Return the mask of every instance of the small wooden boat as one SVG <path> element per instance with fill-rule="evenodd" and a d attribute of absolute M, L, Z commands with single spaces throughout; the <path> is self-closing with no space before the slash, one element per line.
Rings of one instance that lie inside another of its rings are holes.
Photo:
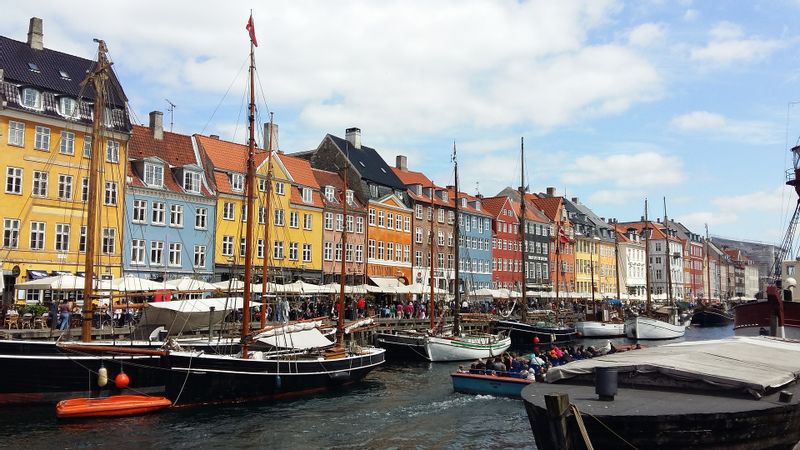
<path fill-rule="evenodd" d="M 118 395 L 109 397 L 93 398 L 79 398 L 60 401 L 56 407 L 56 413 L 58 418 L 116 417 L 150 413 L 171 406 L 172 402 L 164 397 L 158 397 L 135 395 Z"/>
<path fill-rule="evenodd" d="M 505 376 L 490 375 L 459 372 L 455 372 L 451 374 L 454 391 L 463 393 L 476 394 L 496 395 L 517 398 L 521 398 L 521 390 L 535 381 L 524 378 Z"/>
<path fill-rule="evenodd" d="M 604 337 L 612 337 L 625 336 L 624 323 L 605 322 L 595 321 L 580 321 L 575 324 L 576 333 L 580 336 L 587 338 Z"/>

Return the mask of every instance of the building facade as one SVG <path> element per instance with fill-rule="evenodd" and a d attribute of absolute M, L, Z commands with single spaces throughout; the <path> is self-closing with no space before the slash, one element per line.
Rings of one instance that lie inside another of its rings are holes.
<path fill-rule="evenodd" d="M 493 288 L 497 289 L 502 288 L 520 292 L 523 280 L 522 271 L 522 240 L 519 232 L 520 220 L 518 206 L 509 197 L 503 196 L 484 198 L 482 201 L 485 209 L 492 214 L 492 228 L 493 232 L 492 249 L 492 272 Z"/>

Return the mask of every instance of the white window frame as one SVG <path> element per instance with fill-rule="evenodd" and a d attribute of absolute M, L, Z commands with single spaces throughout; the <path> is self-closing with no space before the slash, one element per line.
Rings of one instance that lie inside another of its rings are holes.
<path fill-rule="evenodd" d="M 302 197 L 302 201 L 305 203 L 311 203 L 313 200 L 312 194 L 312 190 L 310 188 L 304 187 L 302 189 L 301 187 Z"/>
<path fill-rule="evenodd" d="M 160 225 L 162 226 L 166 225 L 166 204 L 163 202 L 156 202 L 152 202 L 151 223 L 153 225 Z"/>
<path fill-rule="evenodd" d="M 311 262 L 312 260 L 312 244 L 308 243 L 303 243 L 302 252 L 302 261 L 305 262 Z"/>
<path fill-rule="evenodd" d="M 118 198 L 117 183 L 112 181 L 108 182 L 108 180 L 105 184 L 104 199 L 104 205 L 112 206 L 116 206 L 118 202 Z"/>
<path fill-rule="evenodd" d="M 63 116 L 69 118 L 78 118 L 78 105 L 76 100 L 72 98 L 68 97 L 60 97 L 59 100 L 59 113 Z"/>
<path fill-rule="evenodd" d="M 42 109 L 42 96 L 41 92 L 31 88 L 23 88 L 20 94 L 20 104 L 25 107 L 28 108 L 40 110 Z"/>
<path fill-rule="evenodd" d="M 48 196 L 48 186 L 49 176 L 48 172 L 42 171 L 33 171 L 32 180 L 32 186 L 31 195 L 32 197 L 45 198 Z"/>
<path fill-rule="evenodd" d="M 104 255 L 112 255 L 116 253 L 116 228 L 102 228 L 101 253 Z"/>
<path fill-rule="evenodd" d="M 75 133 L 66 131 L 61 131 L 60 135 L 60 139 L 59 152 L 66 155 L 74 155 Z"/>
<path fill-rule="evenodd" d="M 299 228 L 299 213 L 295 211 L 290 211 L 289 218 L 289 227 L 294 228 Z"/>
<path fill-rule="evenodd" d="M 54 249 L 58 252 L 68 252 L 70 244 L 70 225 L 62 223 L 57 223 L 55 227 L 54 245 Z"/>
<path fill-rule="evenodd" d="M 130 265 L 146 265 L 145 257 L 145 240 L 141 239 L 132 239 L 131 242 Z"/>
<path fill-rule="evenodd" d="M 333 246 L 332 242 L 328 241 L 326 241 L 323 245 L 323 259 L 327 261 L 332 261 L 333 259 Z"/>
<path fill-rule="evenodd" d="M 17 249 L 19 246 L 20 224 L 20 220 L 13 218 L 4 218 L 3 240 L 2 247 L 8 249 Z"/>
<path fill-rule="evenodd" d="M 189 171 L 185 171 L 184 174 L 183 187 L 186 192 L 193 193 L 199 193 L 201 184 L 201 175 L 199 172 Z"/>
<path fill-rule="evenodd" d="M 303 225 L 304 230 L 312 230 L 313 226 L 313 216 L 310 214 L 304 213 L 304 227 Z"/>
<path fill-rule="evenodd" d="M 159 164 L 149 163 L 144 163 L 144 181 L 146 185 L 150 187 L 161 188 L 164 186 L 164 169 L 163 165 Z"/>
<path fill-rule="evenodd" d="M 160 241 L 151 241 L 150 246 L 150 266 L 164 266 L 164 242 Z"/>
<path fill-rule="evenodd" d="M 172 204 L 170 207 L 170 227 L 183 228 L 183 219 L 184 213 L 183 215 L 184 208 L 183 210 L 183 205 L 177 204 Z"/>
<path fill-rule="evenodd" d="M 119 163 L 120 151 L 120 142 L 113 140 L 107 140 L 106 145 L 106 162 L 115 163 Z"/>
<path fill-rule="evenodd" d="M 208 208 L 202 207 L 196 209 L 195 216 L 195 229 L 204 230 L 208 230 Z"/>
<path fill-rule="evenodd" d="M 276 182 L 275 184 L 275 188 L 276 194 L 281 195 L 285 195 L 285 191 L 284 184 L 283 182 Z"/>
<path fill-rule="evenodd" d="M 9 121 L 8 130 L 8 144 L 10 145 L 24 147 L 25 137 L 25 123 L 21 122 L 13 121 Z"/>
<path fill-rule="evenodd" d="M 202 245 L 194 245 L 193 260 L 193 268 L 206 268 L 206 260 L 207 250 L 206 246 Z"/>
<path fill-rule="evenodd" d="M 243 174 L 239 173 L 231 173 L 231 177 L 230 181 L 231 185 L 231 189 L 236 192 L 244 192 L 244 184 L 245 178 Z"/>
<path fill-rule="evenodd" d="M 182 243 L 170 243 L 169 245 L 168 266 L 173 267 L 182 267 Z"/>
<path fill-rule="evenodd" d="M 285 222 L 284 221 L 285 214 L 284 216 L 284 210 L 279 208 L 274 210 L 274 225 L 277 226 L 284 226 Z"/>
<path fill-rule="evenodd" d="M 58 198 L 64 200 L 72 200 L 73 196 L 73 176 L 66 174 L 59 174 L 58 181 Z"/>
<path fill-rule="evenodd" d="M 235 220 L 235 211 L 234 204 L 231 202 L 224 202 L 223 205 L 223 213 L 222 218 L 225 220 Z"/>
<path fill-rule="evenodd" d="M 222 237 L 221 254 L 223 256 L 233 256 L 233 236 L 226 235 Z"/>
<path fill-rule="evenodd" d="M 50 151 L 50 128 L 45 127 L 41 126 L 35 126 L 35 132 L 34 149 L 44 151 Z"/>

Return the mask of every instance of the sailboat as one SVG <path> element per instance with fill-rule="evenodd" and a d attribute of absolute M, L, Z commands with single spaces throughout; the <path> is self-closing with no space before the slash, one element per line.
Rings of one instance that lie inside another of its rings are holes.
<path fill-rule="evenodd" d="M 646 283 L 647 300 L 645 314 L 627 319 L 624 326 L 626 336 L 631 339 L 649 339 L 653 340 L 678 338 L 685 334 L 685 326 L 681 322 L 674 305 L 665 306 L 666 314 L 660 314 L 665 320 L 656 317 L 657 313 L 651 308 L 650 275 L 650 253 L 649 242 L 652 230 L 648 218 L 647 200 L 645 200 L 645 214 L 643 231 L 645 235 Z M 667 296 L 668 300 L 672 301 L 672 287 L 670 261 L 672 256 L 670 252 L 670 238 L 669 231 L 665 227 L 665 253 Z M 668 223 L 665 204 L 664 222 L 666 227 Z"/>
<path fill-rule="evenodd" d="M 524 177 L 524 138 L 521 138 L 520 156 L 521 166 L 521 172 L 519 192 L 520 203 L 519 229 L 522 245 L 522 260 L 521 269 L 522 273 L 521 292 L 520 320 L 498 320 L 495 325 L 497 329 L 508 333 L 512 340 L 512 344 L 516 347 L 530 347 L 540 343 L 560 343 L 572 341 L 576 336 L 575 328 L 564 324 L 540 322 L 534 324 L 528 323 L 527 282 L 526 266 L 525 225 L 527 204 Z M 559 245 L 560 231 L 556 235 L 556 245 Z M 556 283 L 556 295 L 558 296 L 558 283 Z M 560 266 L 558 261 L 556 267 Z"/>
<path fill-rule="evenodd" d="M 711 260 L 709 250 L 709 244 L 708 227 L 706 223 L 705 229 L 706 233 L 705 242 L 705 254 L 707 259 L 706 272 L 707 289 L 706 298 L 701 300 L 701 304 L 696 307 L 693 312 L 691 318 L 691 325 L 695 326 L 704 327 L 726 326 L 732 323 L 734 319 L 733 315 L 726 310 L 723 303 L 718 303 L 714 304 L 711 293 L 712 289 L 710 272 Z"/>
<path fill-rule="evenodd" d="M 338 319 L 335 348 L 329 349 L 312 348 L 300 351 L 272 352 L 250 351 L 254 339 L 250 335 L 250 308 L 253 248 L 254 244 L 253 225 L 255 170 L 255 141 L 254 128 L 255 106 L 255 60 L 254 56 L 255 38 L 252 14 L 246 28 L 250 33 L 250 75 L 249 130 L 246 183 L 247 222 L 245 241 L 245 260 L 241 340 L 241 353 L 237 355 L 215 355 L 191 351 L 169 351 L 164 357 L 166 383 L 165 394 L 176 406 L 272 400 L 319 392 L 360 381 L 373 369 L 384 363 L 385 350 L 373 347 L 344 347 L 344 304 L 345 298 L 344 275 L 340 281 L 340 295 L 338 299 Z M 347 240 L 344 231 L 341 239 Z M 342 272 L 345 263 L 342 257 Z"/>

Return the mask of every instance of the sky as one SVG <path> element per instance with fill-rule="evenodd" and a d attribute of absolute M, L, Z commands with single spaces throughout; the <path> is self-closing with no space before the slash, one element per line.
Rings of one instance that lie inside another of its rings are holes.
<path fill-rule="evenodd" d="M 149 111 L 162 110 L 166 127 L 170 122 L 169 103 L 174 104 L 174 132 L 214 134 L 238 142 L 246 142 L 246 88 L 249 41 L 245 25 L 252 9 L 258 43 L 256 50 L 258 121 L 266 122 L 271 111 L 280 129 L 279 148 L 288 153 L 315 149 L 327 133 L 344 137 L 346 127 L 360 127 L 363 144 L 374 148 L 393 166 L 397 154 L 407 155 L 409 169 L 423 172 L 440 185 L 453 184 L 452 147 L 457 146 L 461 191 L 493 196 L 505 186 L 520 186 L 520 141 L 524 138 L 525 183 L 535 193 L 554 186 L 558 194 L 577 198 L 602 217 L 637 221 L 644 213 L 644 198 L 650 199 L 650 217 L 663 216 L 665 198 L 668 214 L 702 236 L 707 223 L 711 235 L 778 244 L 797 196 L 783 184 L 800 129 L 800 0 L 740 1 L 647 0 L 528 1 L 416 0 L 347 1 L 130 1 L 126 2 L 64 1 L 3 2 L 0 34 L 25 42 L 30 16 L 44 19 L 44 47 L 95 59 L 95 37 L 104 39 L 129 100 L 134 122 L 147 124 Z"/>

